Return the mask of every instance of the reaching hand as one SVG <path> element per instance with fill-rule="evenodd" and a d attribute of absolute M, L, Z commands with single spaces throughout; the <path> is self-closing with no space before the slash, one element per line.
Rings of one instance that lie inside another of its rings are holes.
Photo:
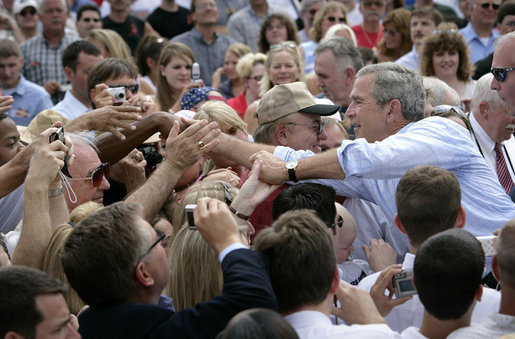
<path fill-rule="evenodd" d="M 131 130 L 135 130 L 135 127 L 129 123 L 133 121 L 138 121 L 142 119 L 140 107 L 130 106 L 112 106 L 108 105 L 88 112 L 76 119 L 77 121 L 71 123 L 78 123 L 86 129 L 90 130 L 110 132 L 121 140 L 125 140 L 125 136 L 119 131 L 119 128 Z"/>
<path fill-rule="evenodd" d="M 11 108 L 12 110 L 12 105 L 14 102 L 14 100 L 12 96 L 0 96 L 0 113 L 3 113 L 9 111 Z"/>
<path fill-rule="evenodd" d="M 263 165 L 261 169 L 259 179 L 264 182 L 271 184 L 279 185 L 283 183 L 289 179 L 288 173 L 284 163 L 281 159 L 274 155 L 268 152 L 264 151 L 260 151 L 252 155 L 249 159 L 252 164 L 257 161 L 261 161 Z"/>
<path fill-rule="evenodd" d="M 372 298 L 377 308 L 382 316 L 385 316 L 390 313 L 392 309 L 396 306 L 404 303 L 413 297 L 406 297 L 393 299 L 394 293 L 392 282 L 392 279 L 395 274 L 400 272 L 402 268 L 400 264 L 390 266 L 381 272 L 376 282 L 372 287 L 370 291 L 370 295 Z M 388 290 L 388 294 L 384 293 Z"/>
<path fill-rule="evenodd" d="M 370 239 L 370 248 L 365 244 L 362 245 L 362 248 L 366 256 L 370 266 L 376 273 L 383 270 L 389 266 L 395 264 L 397 259 L 397 254 L 390 244 L 389 244 L 382 239 Z"/>

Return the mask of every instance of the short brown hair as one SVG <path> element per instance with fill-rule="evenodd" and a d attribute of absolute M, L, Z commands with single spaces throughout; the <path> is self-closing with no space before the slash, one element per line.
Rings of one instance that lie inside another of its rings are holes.
<path fill-rule="evenodd" d="M 408 170 L 401 179 L 397 187 L 396 196 L 397 213 L 410 241 L 414 245 L 420 245 L 428 238 L 432 235 L 453 227 L 456 221 L 461 205 L 461 190 L 456 176 L 452 172 L 435 166 L 427 165 L 421 165 Z"/>
<path fill-rule="evenodd" d="M 19 45 L 14 41 L 10 39 L 1 39 L 0 42 L 0 58 L 8 58 L 13 56 L 16 57 L 21 57 L 21 51 Z"/>
<path fill-rule="evenodd" d="M 73 229 L 65 243 L 61 258 L 64 271 L 71 285 L 86 304 L 93 306 L 122 303 L 127 301 L 133 288 L 133 273 L 139 257 L 144 251 L 145 235 L 136 227 L 136 220 L 141 214 L 141 206 L 133 203 L 119 202 L 103 208 L 85 218 Z"/>
<path fill-rule="evenodd" d="M 284 14 L 280 13 L 273 13 L 268 16 L 263 22 L 259 31 L 258 48 L 259 52 L 263 53 L 267 53 L 270 48 L 270 44 L 268 42 L 266 38 L 266 30 L 273 20 L 279 20 L 281 24 L 285 26 L 287 30 L 287 36 L 286 40 L 295 42 L 298 46 L 300 44 L 300 40 L 298 36 L 297 28 L 295 24 L 289 17 Z"/>
<path fill-rule="evenodd" d="M 288 313 L 298 309 L 304 305 L 316 305 L 322 303 L 329 292 L 333 279 L 336 267 L 336 259 L 332 240 L 325 224 L 311 210 L 296 210 L 284 213 L 272 226 L 260 232 L 255 240 L 255 249 L 269 258 L 269 271 L 272 285 L 278 301 L 278 309 L 280 313 Z"/>
<path fill-rule="evenodd" d="M 131 78 L 136 80 L 138 76 L 138 72 L 137 68 L 133 62 L 126 59 L 116 58 L 108 58 L 101 61 L 94 66 L 89 73 L 87 78 L 88 90 L 88 94 L 94 89 L 96 85 L 104 82 L 109 79 L 122 77 L 123 76 L 127 76 Z"/>
<path fill-rule="evenodd" d="M 515 219 L 512 219 L 503 226 L 497 238 L 496 250 L 497 254 L 497 261 L 499 266 L 500 280 L 502 284 L 515 288 L 515 249 L 513 245 L 515 242 Z"/>

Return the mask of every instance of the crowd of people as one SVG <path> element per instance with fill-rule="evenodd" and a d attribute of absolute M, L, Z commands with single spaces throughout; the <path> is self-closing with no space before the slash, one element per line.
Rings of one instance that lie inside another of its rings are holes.
<path fill-rule="evenodd" d="M 0 10 L 0 264 L 0 338 L 336 338 L 495 338 L 515 333 L 515 71 L 515 0 L 434 1 L 430 0 L 56 0 L 3 0 Z"/>

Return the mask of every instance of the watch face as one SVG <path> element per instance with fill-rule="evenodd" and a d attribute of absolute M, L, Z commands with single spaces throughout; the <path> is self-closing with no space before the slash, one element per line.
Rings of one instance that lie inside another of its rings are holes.
<path fill-rule="evenodd" d="M 295 169 L 297 167 L 298 163 L 298 161 L 296 160 L 291 160 L 293 161 L 288 161 L 286 164 L 286 168 L 289 169 Z"/>

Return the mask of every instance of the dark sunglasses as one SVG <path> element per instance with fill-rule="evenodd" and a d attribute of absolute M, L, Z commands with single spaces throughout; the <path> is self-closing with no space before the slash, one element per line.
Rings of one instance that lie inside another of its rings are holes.
<path fill-rule="evenodd" d="M 333 16 L 329 16 L 328 18 L 327 16 L 327 20 L 329 20 L 331 22 L 335 22 L 337 19 L 339 23 L 346 23 L 346 18 L 343 17 L 337 18 Z"/>
<path fill-rule="evenodd" d="M 33 8 L 27 8 L 23 10 L 22 10 L 19 15 L 22 15 L 20 16 L 24 17 L 28 14 L 34 15 L 36 14 L 36 10 Z"/>
<path fill-rule="evenodd" d="M 492 9 L 497 10 L 498 10 L 500 6 L 499 4 L 484 2 L 486 3 L 481 3 L 480 6 L 484 9 L 488 9 L 491 5 Z"/>
<path fill-rule="evenodd" d="M 139 89 L 139 84 L 137 83 L 130 85 L 117 84 L 111 85 L 110 84 L 109 88 L 123 87 L 126 89 L 124 90 L 129 90 L 133 95 L 138 93 Z"/>
<path fill-rule="evenodd" d="M 91 21 L 97 23 L 95 22 L 100 22 L 100 18 L 83 18 L 83 21 L 88 23 L 91 22 Z"/>
<path fill-rule="evenodd" d="M 101 185 L 103 178 L 109 179 L 110 167 L 109 163 L 102 163 L 98 168 L 93 171 L 90 177 L 83 178 L 79 178 L 67 179 L 70 180 L 91 180 L 92 185 L 93 187 L 97 187 Z"/>
<path fill-rule="evenodd" d="M 508 67 L 506 68 L 492 68 L 490 72 L 492 73 L 495 79 L 499 82 L 503 82 L 506 78 L 508 72 L 515 70 L 515 67 Z"/>
<path fill-rule="evenodd" d="M 333 235 L 336 235 L 336 226 L 337 226 L 341 228 L 344 221 L 344 220 L 340 215 L 337 222 L 332 224 L 328 226 L 333 231 Z"/>
<path fill-rule="evenodd" d="M 263 79 L 263 75 L 258 75 L 256 76 L 250 76 L 249 79 L 252 79 L 258 82 L 261 81 L 262 77 Z"/>

